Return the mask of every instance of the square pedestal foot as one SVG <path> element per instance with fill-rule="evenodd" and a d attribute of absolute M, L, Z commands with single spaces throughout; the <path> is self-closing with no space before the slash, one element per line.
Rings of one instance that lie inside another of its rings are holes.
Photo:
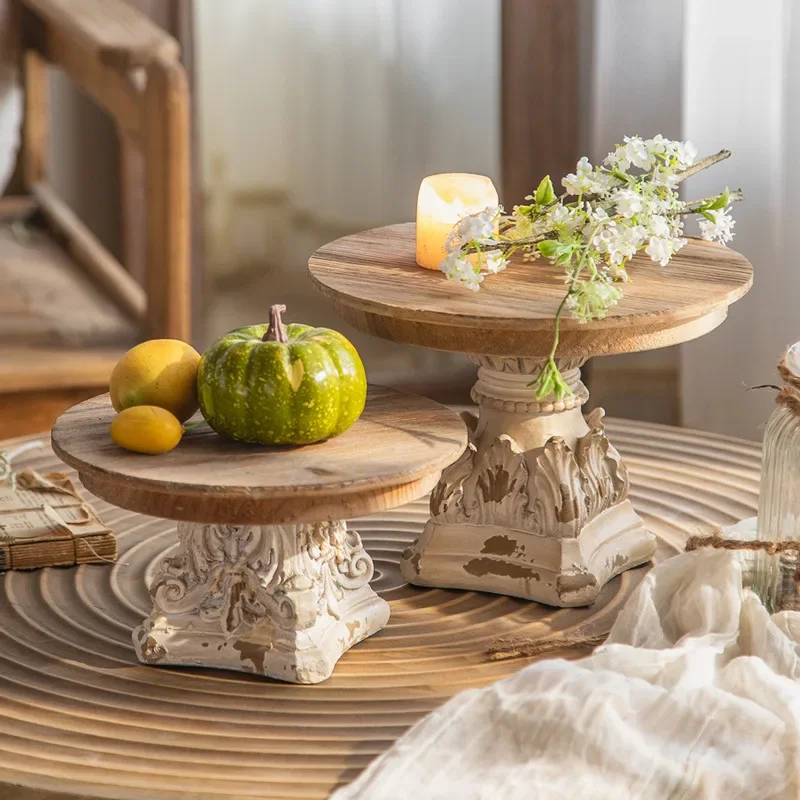
<path fill-rule="evenodd" d="M 526 531 L 491 525 L 477 525 L 428 522 L 422 535 L 401 557 L 401 570 L 406 580 L 415 585 L 483 591 L 520 597 L 559 607 L 582 606 L 593 603 L 604 584 L 622 571 L 650 561 L 655 549 L 655 537 L 647 531 L 628 500 L 605 511 L 587 523 L 574 538 L 545 537 Z"/>
<path fill-rule="evenodd" d="M 329 677 L 341 655 L 353 645 L 383 628 L 389 620 L 389 606 L 369 586 L 374 567 L 356 532 L 348 530 L 343 522 L 279 526 L 242 526 L 178 523 L 180 546 L 177 556 L 165 560 L 150 589 L 154 611 L 132 635 L 138 657 L 145 664 L 208 667 L 239 670 L 294 683 L 317 683 Z"/>

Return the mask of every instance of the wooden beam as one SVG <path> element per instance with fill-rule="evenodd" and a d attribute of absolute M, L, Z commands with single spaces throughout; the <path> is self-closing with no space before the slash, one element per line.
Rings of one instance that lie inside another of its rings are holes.
<path fill-rule="evenodd" d="M 33 194 L 42 214 L 54 233 L 62 239 L 65 248 L 91 279 L 132 321 L 144 325 L 147 311 L 147 302 L 144 290 L 107 250 L 102 245 L 63 201 L 45 184 L 37 184 L 32 187 Z"/>
<path fill-rule="evenodd" d="M 23 19 L 23 46 L 37 50 L 47 61 L 59 66 L 110 113 L 122 130 L 135 138 L 143 133 L 141 86 L 135 78 L 134 70 L 143 68 L 152 60 L 158 58 L 177 61 L 180 55 L 180 47 L 177 41 L 143 15 L 120 0 L 21 0 L 25 11 Z"/>
<path fill-rule="evenodd" d="M 34 48 L 48 61 L 62 68 L 69 77 L 84 90 L 102 107 L 112 116 L 120 127 L 132 135 L 141 135 L 142 128 L 141 111 L 137 89 L 124 74 L 101 62 L 97 56 L 88 51 L 83 51 L 61 32 L 56 29 L 40 27 L 36 25 L 33 29 L 36 33 L 32 38 Z"/>
<path fill-rule="evenodd" d="M 195 0 L 172 0 L 170 5 L 172 12 L 172 20 L 169 30 L 178 40 L 181 46 L 182 62 L 188 76 L 191 101 L 190 116 L 191 124 L 191 301 L 193 326 L 192 333 L 194 339 L 202 338 L 202 331 L 197 322 L 206 306 L 206 289 L 204 269 L 204 211 L 201 151 L 199 136 L 200 131 L 199 100 L 200 94 L 197 90 L 197 51 L 194 32 L 196 28 L 194 16 Z"/>
<path fill-rule="evenodd" d="M 145 165 L 143 152 L 136 142 L 121 131 L 118 138 L 119 146 L 120 172 L 120 197 L 122 221 L 121 232 L 121 245 L 122 263 L 130 274 L 142 285 L 146 283 L 147 262 L 145 180 L 144 169 Z"/>
<path fill-rule="evenodd" d="M 191 336 L 190 313 L 191 212 L 189 91 L 186 73 L 180 64 L 162 59 L 157 59 L 148 66 L 145 99 L 145 157 L 147 236 L 147 331 L 151 338 L 175 338 L 189 341 Z"/>
<path fill-rule="evenodd" d="M 11 195 L 0 197 L 0 223 L 10 222 L 16 220 L 23 220 L 34 212 L 37 208 L 36 201 L 32 197 L 25 195 Z"/>
<path fill-rule="evenodd" d="M 113 368 L 124 352 L 124 348 L 102 348 L 30 347 L 6 344 L 3 347 L 0 363 L 0 395 L 22 392 L 41 392 L 51 390 L 66 390 L 78 387 L 95 387 L 95 394 L 107 389 L 109 377 Z"/>
<path fill-rule="evenodd" d="M 49 95 L 47 65 L 43 58 L 33 50 L 27 50 L 23 56 L 24 112 L 22 142 L 22 158 L 23 180 L 26 188 L 46 179 L 48 165 L 49 143 L 48 133 L 49 127 Z"/>
<path fill-rule="evenodd" d="M 200 150 L 197 140 L 197 94 L 193 90 L 195 73 L 194 66 L 194 41 L 193 0 L 127 0 L 128 4 L 139 10 L 177 39 L 180 46 L 181 60 L 189 80 L 191 98 L 192 208 L 191 259 L 192 319 L 198 319 L 203 306 L 202 255 L 203 225 L 199 154 Z M 121 133 L 120 140 L 122 218 L 122 262 L 136 279 L 144 284 L 147 264 L 146 241 L 145 165 L 140 143 Z"/>
<path fill-rule="evenodd" d="M 509 209 L 533 190 L 544 175 L 550 174 L 558 190 L 562 176 L 573 170 L 580 153 L 580 126 L 579 122 L 580 82 L 579 0 L 502 0 L 502 171 L 501 202 Z"/>

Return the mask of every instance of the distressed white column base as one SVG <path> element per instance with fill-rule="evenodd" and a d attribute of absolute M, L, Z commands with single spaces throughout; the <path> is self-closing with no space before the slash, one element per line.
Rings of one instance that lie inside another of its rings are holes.
<path fill-rule="evenodd" d="M 154 611 L 132 635 L 138 658 L 146 664 L 206 667 L 240 670 L 294 683 L 317 683 L 329 677 L 342 654 L 351 646 L 382 629 L 389 620 L 389 606 L 368 585 L 375 569 L 358 536 L 341 522 L 277 526 L 242 526 L 178 523 L 180 546 L 177 556 L 165 560 L 150 588 Z"/>
<path fill-rule="evenodd" d="M 580 361 L 560 363 L 560 367 L 573 392 L 560 402 L 551 397 L 538 402 L 529 383 L 538 373 L 540 362 L 523 358 L 472 357 L 481 366 L 473 397 L 480 406 L 480 419 L 464 414 L 470 433 L 470 444 L 460 459 L 445 471 L 431 498 L 431 518 L 420 538 L 401 556 L 401 570 L 406 580 L 417 585 L 484 591 L 521 597 L 555 606 L 579 606 L 593 604 L 604 584 L 622 571 L 649 561 L 657 544 L 627 499 L 629 484 L 627 469 L 604 433 L 601 408 L 584 418 L 580 409 L 589 396 L 580 379 Z"/>
<path fill-rule="evenodd" d="M 582 606 L 593 603 L 602 587 L 609 579 L 623 571 L 650 561 L 654 551 L 652 535 L 648 533 L 628 500 L 601 513 L 581 529 L 579 537 L 571 539 L 540 539 L 530 532 L 489 525 L 463 525 L 428 523 L 420 539 L 403 555 L 402 572 L 407 581 L 416 585 L 482 591 L 520 597 L 559 607 Z"/>

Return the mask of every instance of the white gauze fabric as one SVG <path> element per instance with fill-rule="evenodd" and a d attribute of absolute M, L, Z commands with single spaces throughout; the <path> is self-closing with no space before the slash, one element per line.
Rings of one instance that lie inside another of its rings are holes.
<path fill-rule="evenodd" d="M 621 610 L 607 643 L 582 661 L 545 660 L 487 688 L 463 692 L 419 723 L 349 786 L 334 794 L 332 800 L 529 800 L 557 798 L 611 798 L 756 800 L 800 798 L 800 612 L 787 611 L 770 616 L 755 594 L 742 588 L 753 554 L 703 549 L 678 555 L 653 569 Z M 736 538 L 753 538 L 756 520 L 748 520 L 726 532 Z"/>

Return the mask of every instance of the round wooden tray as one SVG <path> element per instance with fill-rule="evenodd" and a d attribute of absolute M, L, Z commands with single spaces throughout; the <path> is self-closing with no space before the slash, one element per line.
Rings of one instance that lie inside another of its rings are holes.
<path fill-rule="evenodd" d="M 62 460 L 77 470 L 85 487 L 100 497 L 128 510 L 176 520 L 241 524 L 314 522 L 360 515 L 391 508 L 417 498 L 433 487 L 441 470 L 457 459 L 466 447 L 466 428 L 456 413 L 428 399 L 379 386 L 370 386 L 365 411 L 357 422 L 341 436 L 314 445 L 274 448 L 246 445 L 225 440 L 206 426 L 188 432 L 174 451 L 155 457 L 126 452 L 109 438 L 108 428 L 115 414 L 107 394 L 84 402 L 63 413 L 52 429 L 52 446 Z"/>
<path fill-rule="evenodd" d="M 545 357 L 550 353 L 554 314 L 565 293 L 564 272 L 545 263 L 527 264 L 516 259 L 503 273 L 486 279 L 480 292 L 474 293 L 449 281 L 439 272 L 419 268 L 415 262 L 415 225 L 408 223 L 379 228 L 338 239 L 317 251 L 309 261 L 309 273 L 320 290 L 333 300 L 337 314 L 358 329 L 385 339 L 433 348 L 474 354 Z M 625 286 L 625 297 L 604 319 L 583 326 L 570 317 L 562 319 L 559 357 L 583 357 L 654 349 L 697 338 L 718 326 L 726 318 L 728 306 L 743 296 L 752 285 L 752 267 L 745 257 L 729 248 L 693 239 L 663 268 L 640 253 L 627 268 L 633 281 Z"/>
<path fill-rule="evenodd" d="M 223 798 L 321 799 L 352 778 L 420 718 L 460 690 L 482 686 L 519 670 L 533 659 L 490 661 L 485 654 L 495 637 L 520 633 L 534 638 L 558 632 L 607 630 L 623 601 L 646 573 L 646 567 L 629 571 L 609 582 L 593 608 L 555 609 L 505 596 L 411 587 L 400 578 L 399 555 L 420 532 L 429 514 L 424 501 L 354 522 L 375 562 L 374 589 L 392 605 L 388 627 L 345 654 L 329 681 L 312 687 L 266 681 L 242 673 L 145 667 L 136 661 L 129 632 L 152 607 L 147 588 L 154 570 L 176 546 L 174 525 L 93 500 L 103 520 L 115 528 L 121 554 L 116 566 L 92 566 L 0 574 L 0 768 L 0 783 L 28 786 L 30 790 L 0 786 L 0 797 L 29 800 L 72 797 L 135 800 L 208 800 Z M 658 561 L 680 550 L 687 536 L 755 514 L 760 468 L 760 449 L 754 444 L 692 431 L 613 420 L 608 426 L 632 473 L 633 502 L 659 540 Z M 44 472 L 63 468 L 52 452 L 32 452 L 14 463 Z M 589 651 L 573 648 L 548 655 L 578 658 Z"/>

